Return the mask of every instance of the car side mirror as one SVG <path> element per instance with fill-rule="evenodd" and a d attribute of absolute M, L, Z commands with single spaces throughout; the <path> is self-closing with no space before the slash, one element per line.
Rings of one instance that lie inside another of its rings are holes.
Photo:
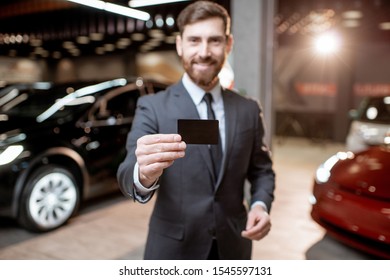
<path fill-rule="evenodd" d="M 350 109 L 352 110 L 349 110 L 348 114 L 350 119 L 354 120 L 358 118 L 358 110 L 354 109 Z"/>

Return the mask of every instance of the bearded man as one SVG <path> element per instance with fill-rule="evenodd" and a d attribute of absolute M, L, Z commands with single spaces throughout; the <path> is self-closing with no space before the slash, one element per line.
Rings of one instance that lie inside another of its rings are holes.
<path fill-rule="evenodd" d="M 195 1 L 184 9 L 178 17 L 177 22 L 180 33 L 176 40 L 177 52 L 181 59 L 185 72 L 180 81 L 161 92 L 139 98 L 133 124 L 127 140 L 127 155 L 117 172 L 120 188 L 125 195 L 141 203 L 147 203 L 156 192 L 156 198 L 154 208 L 150 221 L 144 259 L 251 259 L 252 241 L 261 239 L 269 233 L 271 226 L 269 212 L 274 198 L 275 176 L 269 151 L 264 142 L 264 128 L 261 109 L 258 102 L 244 97 L 221 86 L 218 76 L 233 45 L 233 37 L 230 31 L 230 18 L 225 8 L 213 2 L 205 1 Z M 219 141 L 217 145 L 207 145 L 186 143 L 177 131 L 177 123 L 179 119 L 191 120 L 214 118 L 219 122 Z M 246 179 L 250 184 L 250 202 L 246 203 L 244 195 L 244 186 Z M 212 156 L 214 148 L 219 148 L 219 159 Z"/>

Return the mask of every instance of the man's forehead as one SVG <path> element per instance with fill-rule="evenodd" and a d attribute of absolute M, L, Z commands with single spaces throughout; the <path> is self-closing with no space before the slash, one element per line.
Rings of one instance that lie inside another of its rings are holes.
<path fill-rule="evenodd" d="M 224 24 L 222 19 L 215 17 L 217 18 L 212 18 L 199 21 L 189 24 L 187 24 L 184 28 L 183 32 L 183 36 L 210 37 L 221 36 L 225 36 L 225 29 Z"/>

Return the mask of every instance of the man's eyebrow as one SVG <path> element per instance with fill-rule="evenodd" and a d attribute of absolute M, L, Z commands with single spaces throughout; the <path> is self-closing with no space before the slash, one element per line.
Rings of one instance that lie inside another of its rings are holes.
<path fill-rule="evenodd" d="M 210 35 L 212 36 L 207 36 L 206 39 L 210 40 L 211 38 L 211 40 L 218 39 L 223 39 L 227 37 L 226 35 Z M 185 38 L 192 39 L 196 39 L 205 38 L 202 35 L 190 35 Z"/>
<path fill-rule="evenodd" d="M 199 35 L 188 35 L 190 36 L 186 36 L 186 38 L 192 38 L 190 39 L 197 38 L 201 38 L 201 36 Z"/>
<path fill-rule="evenodd" d="M 222 39 L 226 38 L 226 35 L 213 35 L 215 36 L 211 36 L 208 38 L 213 39 Z"/>

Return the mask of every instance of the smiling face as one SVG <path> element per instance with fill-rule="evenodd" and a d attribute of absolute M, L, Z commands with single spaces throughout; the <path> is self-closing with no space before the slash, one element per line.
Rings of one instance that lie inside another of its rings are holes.
<path fill-rule="evenodd" d="M 192 80 L 200 87 L 207 91 L 213 88 L 218 83 L 218 75 L 223 66 L 227 56 L 231 49 L 233 41 L 232 36 L 226 36 L 225 28 L 222 19 L 216 17 L 196 22 L 185 26 L 182 36 L 178 36 L 176 42 L 176 46 L 178 54 L 181 57 L 184 69 Z"/>

